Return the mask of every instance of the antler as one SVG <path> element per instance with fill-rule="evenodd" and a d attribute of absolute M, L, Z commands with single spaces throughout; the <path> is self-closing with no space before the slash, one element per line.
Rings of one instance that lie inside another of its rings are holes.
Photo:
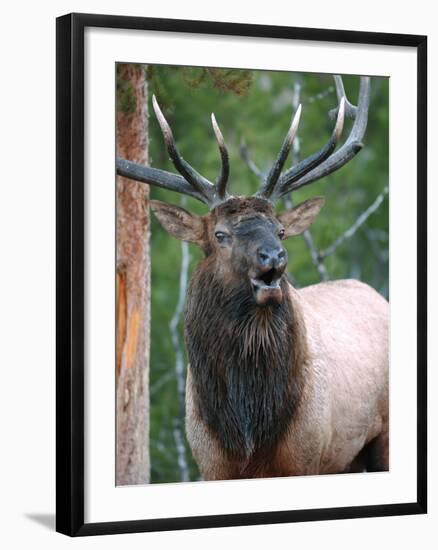
<path fill-rule="evenodd" d="M 360 82 L 359 98 L 357 108 L 347 100 L 341 76 L 334 76 L 339 104 L 337 108 L 330 112 L 330 116 L 336 116 L 336 123 L 330 139 L 325 146 L 316 153 L 303 160 L 282 174 L 280 172 L 289 152 L 292 142 L 285 148 L 286 138 L 279 156 L 260 191 L 255 195 L 274 201 L 284 195 L 324 177 L 345 165 L 350 160 L 360 151 L 363 146 L 362 141 L 367 125 L 370 94 L 370 77 L 361 77 Z M 345 115 L 354 118 L 354 123 L 349 136 L 344 144 L 338 151 L 334 152 L 343 129 Z M 282 166 L 278 169 L 280 158 Z M 291 127 L 287 136 L 291 135 Z"/>
<path fill-rule="evenodd" d="M 355 156 L 363 148 L 362 140 L 366 130 L 370 97 L 370 77 L 361 77 L 358 103 L 357 107 L 351 104 L 346 97 L 341 76 L 334 76 L 339 105 L 329 113 L 332 118 L 336 117 L 336 123 L 330 139 L 325 146 L 283 173 L 281 173 L 297 133 L 301 112 L 301 104 L 297 109 L 278 156 L 261 189 L 255 194 L 273 202 L 282 196 L 324 177 L 340 168 Z M 213 113 L 211 119 L 221 158 L 221 170 L 215 185 L 200 174 L 182 158 L 177 149 L 172 131 L 153 95 L 153 107 L 162 132 L 169 156 L 180 176 L 166 171 L 144 166 L 122 159 L 116 160 L 117 174 L 132 179 L 188 195 L 208 205 L 211 209 L 230 198 L 227 189 L 229 174 L 229 158 L 222 134 Z M 346 141 L 338 150 L 334 152 L 342 133 L 345 116 L 354 118 L 352 129 Z"/>
<path fill-rule="evenodd" d="M 154 94 L 152 101 L 155 114 L 161 129 L 169 156 L 173 164 L 181 176 L 165 171 L 139 165 L 133 162 L 118 158 L 116 162 L 117 174 L 132 179 L 188 195 L 201 201 L 213 208 L 230 197 L 226 190 L 229 176 L 229 165 L 228 154 L 223 137 L 215 118 L 212 113 L 212 125 L 218 143 L 221 159 L 221 172 L 215 184 L 206 179 L 184 160 L 177 149 L 172 131 L 160 108 Z"/>
<path fill-rule="evenodd" d="M 302 106 L 300 104 L 297 109 L 292 121 L 290 127 L 278 156 L 267 177 L 264 185 L 260 191 L 259 195 L 267 198 L 271 196 L 277 183 L 283 167 L 287 159 L 298 129 L 301 113 Z"/>

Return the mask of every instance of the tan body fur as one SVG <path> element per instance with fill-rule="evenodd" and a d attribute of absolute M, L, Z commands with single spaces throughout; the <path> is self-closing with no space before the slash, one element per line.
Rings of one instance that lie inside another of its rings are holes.
<path fill-rule="evenodd" d="M 336 473 L 362 470 L 371 461 L 375 470 L 388 470 L 388 302 L 369 286 L 352 280 L 316 284 L 300 290 L 290 287 L 290 297 L 299 331 L 302 361 L 297 367 L 302 378 L 303 390 L 299 405 L 286 433 L 275 448 L 261 458 L 249 458 L 244 462 L 234 459 L 223 452 L 214 435 L 208 429 L 194 403 L 190 367 L 188 371 L 186 397 L 187 433 L 189 442 L 204 479 L 235 479 L 241 477 L 264 477 Z"/>

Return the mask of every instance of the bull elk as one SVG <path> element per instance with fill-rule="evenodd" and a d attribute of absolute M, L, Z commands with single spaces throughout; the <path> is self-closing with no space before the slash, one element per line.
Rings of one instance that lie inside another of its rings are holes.
<path fill-rule="evenodd" d="M 154 96 L 153 105 L 170 158 L 180 175 L 135 164 L 121 159 L 117 160 L 117 174 L 194 197 L 208 205 L 211 211 L 205 216 L 195 216 L 183 208 L 153 200 L 150 206 L 164 228 L 176 238 L 194 243 L 202 249 L 204 256 L 190 279 L 185 316 L 185 338 L 189 359 L 186 388 L 186 429 L 189 443 L 204 480 L 227 479 L 388 470 L 388 302 L 373 289 L 357 280 L 342 280 L 317 284 L 298 290 L 290 283 L 285 272 L 288 259 L 282 240 L 305 232 L 325 203 L 322 197 L 312 198 L 276 216 L 272 205 L 281 197 L 331 173 L 346 164 L 360 150 L 367 123 L 370 89 L 369 78 L 361 77 L 357 108 L 347 101 L 341 78 L 336 76 L 338 106 L 334 113 L 336 121 L 331 137 L 320 151 L 282 171 L 298 129 L 301 107 L 296 112 L 277 158 L 259 191 L 252 197 L 231 196 L 228 191 L 229 161 L 223 137 L 213 114 L 212 123 L 221 158 L 221 171 L 214 184 L 195 171 L 179 154 L 171 130 Z M 343 145 L 336 151 L 346 114 L 354 118 L 351 132 Z"/>

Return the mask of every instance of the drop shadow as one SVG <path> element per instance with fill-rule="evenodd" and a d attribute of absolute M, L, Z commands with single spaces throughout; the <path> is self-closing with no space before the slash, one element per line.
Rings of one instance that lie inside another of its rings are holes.
<path fill-rule="evenodd" d="M 56 525 L 55 518 L 55 514 L 32 513 L 25 513 L 25 517 L 35 522 L 52 531 L 55 531 Z"/>

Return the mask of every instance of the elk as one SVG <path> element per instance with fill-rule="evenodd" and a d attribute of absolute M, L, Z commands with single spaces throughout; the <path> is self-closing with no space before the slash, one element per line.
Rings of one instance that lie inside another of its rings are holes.
<path fill-rule="evenodd" d="M 186 194 L 203 202 L 211 209 L 207 215 L 197 217 L 181 207 L 151 200 L 151 207 L 163 227 L 174 237 L 199 245 L 204 254 L 189 283 L 185 316 L 185 339 L 189 360 L 186 385 L 186 432 L 193 455 L 205 480 L 212 480 L 389 470 L 388 435 L 388 302 L 370 286 L 355 280 L 341 280 L 315 284 L 302 289 L 295 289 L 285 273 L 288 259 L 282 240 L 304 233 L 324 205 L 323 197 L 315 197 L 277 215 L 273 205 L 278 199 L 339 169 L 359 152 L 367 125 L 370 91 L 370 78 L 361 77 L 357 108 L 347 101 L 341 77 L 335 76 L 338 104 L 333 114 L 336 120 L 331 137 L 322 149 L 288 169 L 283 169 L 298 128 L 301 106 L 296 112 L 276 160 L 258 192 L 252 197 L 231 196 L 228 191 L 229 158 L 222 134 L 213 115 L 212 122 L 221 158 L 221 171 L 215 183 L 210 182 L 191 167 L 178 152 L 172 132 L 155 98 L 153 104 L 169 156 L 180 175 L 148 167 L 143 167 L 122 159 L 117 160 L 117 174 Z M 346 115 L 355 119 L 345 143 L 336 151 Z"/>

